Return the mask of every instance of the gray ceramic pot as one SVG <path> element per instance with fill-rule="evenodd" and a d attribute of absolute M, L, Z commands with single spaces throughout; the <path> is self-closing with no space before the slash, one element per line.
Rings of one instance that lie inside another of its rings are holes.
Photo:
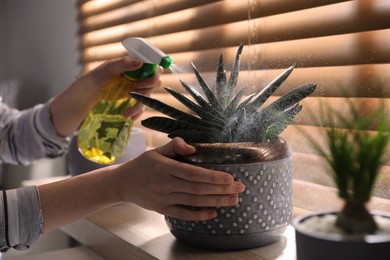
<path fill-rule="evenodd" d="M 328 215 L 336 215 L 338 212 L 323 212 L 303 216 L 296 218 L 293 222 L 296 232 L 297 259 L 300 260 L 343 260 L 347 259 L 360 260 L 370 260 L 368 259 L 382 260 L 389 259 L 390 245 L 390 234 L 351 235 L 343 235 L 339 234 L 312 232 L 302 227 L 302 223 L 314 217 L 324 217 Z M 379 215 L 390 220 L 390 214 L 382 212 L 374 212 L 373 215 Z"/>
<path fill-rule="evenodd" d="M 178 160 L 208 168 L 220 170 L 230 173 L 238 180 L 242 181 L 246 185 L 246 190 L 240 196 L 239 204 L 232 207 L 222 207 L 217 209 L 218 217 L 212 220 L 200 222 L 184 221 L 169 217 L 165 218 L 172 234 L 180 241 L 191 246 L 211 249 L 228 250 L 246 249 L 266 245 L 278 241 L 283 234 L 292 217 L 292 186 L 291 157 L 288 147 L 283 139 L 279 139 L 273 142 L 261 143 L 213 144 L 194 144 L 197 149 L 196 154 Z"/>

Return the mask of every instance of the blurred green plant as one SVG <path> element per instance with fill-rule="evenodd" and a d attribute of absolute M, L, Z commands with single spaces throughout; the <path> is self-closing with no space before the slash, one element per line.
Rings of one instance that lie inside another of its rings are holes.
<path fill-rule="evenodd" d="M 372 112 L 365 116 L 361 116 L 358 107 L 350 99 L 346 98 L 346 103 L 349 114 L 346 116 L 336 109 L 332 108 L 330 104 L 321 104 L 320 120 L 326 123 L 325 130 L 325 145 L 323 145 L 309 133 L 305 133 L 305 135 L 314 149 L 325 158 L 332 171 L 332 177 L 338 189 L 339 197 L 345 201 L 345 203 L 337 218 L 336 225 L 346 232 L 351 234 L 374 233 L 378 228 L 377 224 L 365 205 L 370 199 L 374 185 L 377 179 L 380 169 L 386 162 L 387 147 L 390 139 L 389 132 L 388 116 L 384 102 L 383 102 Z"/>

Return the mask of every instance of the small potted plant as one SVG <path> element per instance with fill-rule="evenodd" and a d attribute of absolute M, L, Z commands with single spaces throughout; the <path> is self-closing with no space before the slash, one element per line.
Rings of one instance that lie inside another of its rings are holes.
<path fill-rule="evenodd" d="M 292 218 L 291 155 L 286 142 L 278 136 L 292 121 L 302 108 L 300 101 L 312 93 L 316 89 L 316 84 L 307 84 L 292 90 L 266 106 L 263 104 L 287 78 L 295 67 L 290 67 L 257 93 L 248 94 L 245 87 L 238 88 L 237 83 L 242 45 L 238 49 L 229 79 L 227 79 L 222 53 L 216 73 L 216 80 L 213 87 L 209 87 L 193 64 L 193 69 L 200 86 L 200 90 L 181 81 L 181 83 L 192 99 L 170 88 L 165 88 L 169 93 L 191 110 L 194 114 L 189 114 L 154 99 L 132 92 L 132 98 L 170 117 L 151 117 L 142 121 L 143 126 L 168 134 L 169 138 L 180 137 L 196 147 L 196 154 L 176 159 L 189 163 L 230 173 L 245 184 L 246 189 L 240 197 L 239 204 L 233 207 L 222 207 L 218 209 L 218 216 L 215 220 L 199 222 L 185 221 L 166 216 L 166 221 L 172 234 L 179 240 L 192 246 L 216 249 L 240 249 L 262 246 L 279 240 Z"/>
<path fill-rule="evenodd" d="M 385 163 L 387 147 L 390 139 L 388 120 L 384 104 L 380 105 L 378 109 L 367 116 L 361 117 L 357 108 L 351 101 L 347 99 L 349 115 L 345 116 L 328 106 L 323 107 L 321 115 L 327 124 L 325 128 L 325 145 L 321 145 L 317 140 L 311 137 L 309 133 L 304 133 L 310 143 L 326 161 L 338 190 L 338 195 L 344 202 L 343 208 L 338 212 L 322 212 L 298 217 L 293 222 L 296 232 L 297 254 L 298 260 L 325 260 L 352 259 L 356 260 L 365 259 L 388 259 L 390 250 L 390 214 L 378 212 L 370 212 L 365 205 L 370 199 L 372 190 L 381 167 Z M 370 127 L 374 127 L 374 131 L 368 131 Z"/>

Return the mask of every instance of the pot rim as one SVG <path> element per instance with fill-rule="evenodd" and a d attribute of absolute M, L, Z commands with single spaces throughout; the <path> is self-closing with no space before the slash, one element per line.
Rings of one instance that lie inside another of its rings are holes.
<path fill-rule="evenodd" d="M 239 146 L 240 145 L 244 145 L 249 146 L 246 144 L 266 144 L 278 142 L 286 143 L 286 140 L 283 138 L 279 136 L 273 140 L 269 140 L 260 142 L 248 141 L 250 142 L 215 142 L 211 143 L 197 142 L 190 142 L 188 143 L 192 145 L 207 146 L 220 146 L 235 145 Z"/>
<path fill-rule="evenodd" d="M 275 161 L 291 157 L 291 153 L 286 141 L 283 138 L 279 137 L 274 140 L 263 142 L 247 142 L 225 143 L 189 143 L 196 148 L 196 152 L 194 154 L 186 156 L 180 156 L 176 157 L 177 160 L 194 164 L 215 164 L 219 165 L 224 164 L 244 164 L 262 162 L 268 162 Z"/>
<path fill-rule="evenodd" d="M 361 242 L 373 244 L 376 243 L 390 242 L 390 234 L 368 234 L 354 235 L 344 234 L 326 233 L 310 231 L 306 229 L 302 228 L 301 223 L 307 219 L 317 216 L 321 216 L 330 214 L 333 215 L 338 214 L 338 211 L 325 211 L 309 214 L 307 214 L 294 218 L 292 222 L 292 226 L 294 227 L 296 232 L 303 234 L 307 236 L 322 240 L 337 242 L 357 242 L 357 243 Z M 380 211 L 370 211 L 372 215 L 381 216 L 390 219 L 390 214 L 386 212 Z"/>

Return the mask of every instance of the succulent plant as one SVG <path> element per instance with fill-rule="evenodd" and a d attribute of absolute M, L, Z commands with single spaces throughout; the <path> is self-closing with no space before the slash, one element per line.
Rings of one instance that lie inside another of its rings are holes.
<path fill-rule="evenodd" d="M 185 90 L 192 96 L 193 100 L 178 92 L 168 87 L 165 88 L 170 94 L 196 114 L 192 115 L 184 112 L 155 99 L 137 93 L 131 92 L 132 97 L 145 105 L 170 117 L 151 117 L 142 121 L 143 126 L 162 132 L 167 133 L 169 138 L 180 137 L 188 142 L 197 143 L 224 143 L 247 142 L 261 142 L 275 139 L 292 121 L 302 108 L 300 101 L 312 93 L 316 89 L 316 84 L 307 84 L 292 90 L 264 108 L 261 107 L 274 92 L 289 76 L 294 68 L 294 64 L 283 72 L 259 92 L 244 96 L 245 88 L 237 89 L 237 83 L 240 67 L 240 58 L 243 47 L 242 43 L 238 49 L 229 79 L 227 79 L 223 55 L 221 53 L 217 70 L 215 85 L 211 89 L 192 62 L 193 70 L 202 90 L 203 95 L 194 87 L 182 81 L 181 83 Z"/>

